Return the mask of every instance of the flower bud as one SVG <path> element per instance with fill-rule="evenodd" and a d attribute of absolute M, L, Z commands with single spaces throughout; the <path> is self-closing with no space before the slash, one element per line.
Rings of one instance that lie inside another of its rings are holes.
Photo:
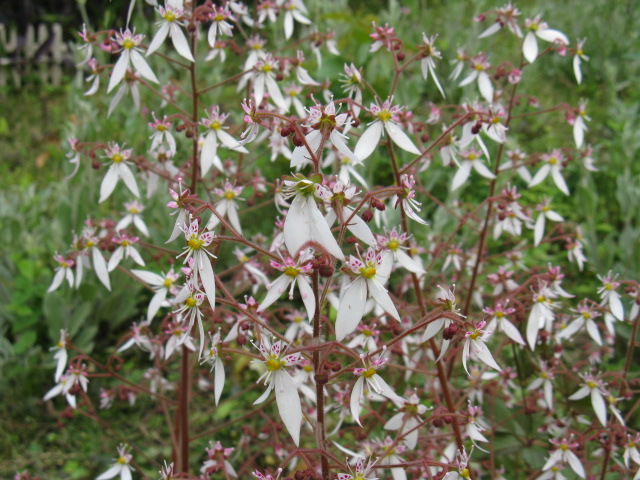
<path fill-rule="evenodd" d="M 303 140 L 300 136 L 299 134 L 295 134 L 292 139 L 294 146 L 299 147 L 303 146 L 304 145 L 304 141 Z"/>
<path fill-rule="evenodd" d="M 362 220 L 368 223 L 373 219 L 373 213 L 371 209 L 369 208 L 368 208 L 362 212 L 361 216 Z"/>

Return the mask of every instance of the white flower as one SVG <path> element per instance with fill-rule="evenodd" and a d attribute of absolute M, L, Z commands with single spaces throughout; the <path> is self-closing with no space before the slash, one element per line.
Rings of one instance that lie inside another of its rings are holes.
<path fill-rule="evenodd" d="M 538 390 L 542 385 L 544 399 L 546 406 L 549 410 L 553 410 L 553 384 L 552 380 L 554 376 L 553 372 L 548 367 L 547 363 L 540 362 L 540 372 L 538 377 L 527 387 L 527 391 L 531 391 Z"/>
<path fill-rule="evenodd" d="M 210 47 L 213 48 L 216 46 L 216 41 L 218 33 L 222 35 L 229 36 L 233 36 L 233 26 L 227 20 L 235 21 L 235 18 L 231 14 L 228 3 L 223 6 L 217 6 L 213 5 L 213 11 L 209 15 L 209 20 L 212 22 L 208 30 L 207 39 Z"/>
<path fill-rule="evenodd" d="M 612 275 L 611 271 L 605 276 L 598 275 L 598 277 L 604 285 L 598 289 L 601 299 L 601 306 L 608 306 L 611 313 L 617 320 L 622 321 L 624 318 L 624 310 L 620 295 L 620 294 L 614 290 L 619 287 L 620 283 L 616 281 L 617 275 Z"/>
<path fill-rule="evenodd" d="M 548 219 L 555 222 L 563 222 L 564 218 L 550 208 L 550 199 L 545 199 L 542 203 L 536 206 L 536 210 L 540 212 L 536 220 L 534 227 L 534 246 L 538 246 L 542 240 L 544 236 L 545 224 L 545 220 Z"/>
<path fill-rule="evenodd" d="M 300 175 L 296 175 L 285 180 L 284 194 L 289 197 L 294 196 L 289 210 L 285 219 L 283 231 L 285 243 L 293 258 L 304 248 L 311 246 L 318 245 L 327 252 L 340 260 L 344 260 L 344 256 L 328 225 L 316 203 L 316 199 L 322 199 L 329 196 L 327 189 L 319 183 L 321 179 L 321 175 L 314 175 L 308 179 Z"/>
<path fill-rule="evenodd" d="M 189 46 L 187 38 L 181 28 L 183 24 L 180 19 L 184 16 L 181 0 L 167 0 L 164 7 L 158 7 L 157 11 L 163 19 L 156 24 L 160 27 L 148 48 L 146 56 L 148 56 L 155 52 L 162 44 L 168 35 L 171 39 L 176 50 L 180 55 L 191 62 L 195 62 Z"/>
<path fill-rule="evenodd" d="M 398 196 L 403 209 L 407 217 L 423 225 L 428 225 L 428 223 L 417 214 L 421 211 L 422 204 L 415 199 L 415 191 L 413 187 L 415 186 L 415 179 L 413 175 L 403 174 L 400 179 L 403 190 Z"/>
<path fill-rule="evenodd" d="M 231 226 L 235 229 L 238 234 L 242 235 L 242 230 L 237 211 L 238 208 L 236 203 L 237 197 L 243 192 L 243 187 L 232 184 L 227 180 L 224 185 L 224 189 L 214 188 L 214 192 L 222 198 L 215 204 L 214 208 L 220 217 L 227 217 Z M 212 213 L 212 215 L 208 223 L 206 228 L 211 230 L 217 226 L 220 222 L 219 217 Z"/>
<path fill-rule="evenodd" d="M 70 287 L 74 287 L 74 281 L 73 268 L 75 264 L 74 260 L 70 258 L 65 258 L 64 256 L 56 254 L 54 258 L 58 264 L 53 280 L 47 291 L 49 293 L 55 291 L 62 283 L 66 279 Z"/>
<path fill-rule="evenodd" d="M 124 230 L 126 228 L 132 223 L 144 236 L 149 236 L 149 232 L 140 213 L 145 209 L 143 205 L 136 201 L 128 202 L 124 204 L 127 213 L 117 224 L 115 228 L 116 231 Z"/>
<path fill-rule="evenodd" d="M 515 308 L 503 306 L 501 303 L 496 303 L 494 308 L 487 307 L 483 309 L 483 312 L 492 316 L 488 322 L 487 327 L 487 331 L 492 331 L 496 326 L 512 340 L 522 345 L 526 345 L 517 327 L 510 322 L 506 317 L 516 312 Z"/>
<path fill-rule="evenodd" d="M 60 329 L 60 337 L 59 341 L 56 346 L 50 348 L 50 351 L 56 351 L 54 357 L 57 361 L 55 374 L 53 379 L 57 382 L 59 382 L 63 373 L 67 363 L 68 355 L 66 348 L 68 335 L 66 329 Z"/>
<path fill-rule="evenodd" d="M 122 179 L 125 184 L 134 196 L 139 197 L 140 195 L 135 178 L 129 166 L 130 164 L 128 161 L 132 153 L 132 149 L 124 149 L 115 143 L 111 143 L 105 150 L 105 158 L 107 158 L 112 162 L 109 166 L 108 170 L 101 184 L 99 203 L 103 202 L 111 195 L 115 188 L 119 179 Z"/>
<path fill-rule="evenodd" d="M 465 339 L 463 349 L 462 360 L 465 371 L 469 374 L 467 366 L 467 359 L 470 357 L 475 357 L 477 358 L 487 365 L 499 371 L 503 371 L 495 361 L 489 349 L 485 344 L 486 339 L 488 336 L 488 332 L 484 330 L 486 323 L 485 321 L 480 321 L 475 327 L 474 329 L 465 333 Z"/>
<path fill-rule="evenodd" d="M 164 243 L 169 243 L 176 239 L 183 232 L 182 228 L 186 223 L 189 217 L 189 213 L 185 207 L 184 200 L 188 199 L 189 195 L 189 189 L 183 190 L 179 193 L 170 188 L 169 191 L 172 200 L 165 205 L 174 210 L 170 215 L 175 215 L 177 214 L 173 229 L 169 239 Z"/>
<path fill-rule="evenodd" d="M 356 276 L 351 284 L 344 289 L 338 310 L 335 327 L 337 340 L 341 341 L 350 333 L 354 331 L 364 315 L 367 298 L 371 298 L 387 313 L 399 322 L 400 316 L 384 285 L 388 279 L 388 273 L 382 269 L 383 259 L 381 254 L 376 254 L 375 249 L 370 247 L 367 252 L 364 259 L 359 259 L 351 255 L 347 265 Z"/>
<path fill-rule="evenodd" d="M 529 30 L 525 37 L 523 44 L 523 54 L 525 58 L 529 63 L 533 63 L 536 59 L 538 54 L 538 46 L 536 38 L 537 37 L 545 41 L 554 43 L 558 42 L 567 45 L 569 44 L 569 40 L 562 32 L 548 28 L 547 23 L 542 21 L 540 15 L 539 15 L 532 19 L 525 19 L 525 28 Z"/>
<path fill-rule="evenodd" d="M 557 335 L 558 339 L 570 338 L 584 326 L 585 326 L 589 335 L 598 345 L 602 346 L 602 339 L 594 319 L 601 315 L 600 313 L 590 307 L 586 302 L 577 307 L 576 313 L 579 315 Z"/>
<path fill-rule="evenodd" d="M 338 473 L 337 476 L 338 480 L 378 480 L 378 478 L 372 476 L 373 474 L 372 470 L 377 460 L 375 461 L 369 460 L 365 465 L 365 458 L 358 456 L 348 463 L 353 463 L 353 460 L 355 460 L 355 470 L 352 470 L 349 464 L 348 465 L 350 473 Z"/>
<path fill-rule="evenodd" d="M 110 284 L 109 273 L 106 262 L 99 247 L 100 240 L 96 234 L 94 228 L 88 227 L 84 229 L 82 236 L 83 246 L 83 252 L 91 252 L 94 270 L 99 279 L 108 290 L 110 290 Z M 79 285 L 82 277 L 82 260 L 77 261 L 76 283 L 76 287 Z"/>
<path fill-rule="evenodd" d="M 550 173 L 559 190 L 563 192 L 566 195 L 570 195 L 569 190 L 561 173 L 562 169 L 562 164 L 565 160 L 565 159 L 560 150 L 555 150 L 549 154 L 543 154 L 541 160 L 545 163 L 538 171 L 530 182 L 528 186 L 532 187 L 541 183 Z"/>
<path fill-rule="evenodd" d="M 114 40 L 122 49 L 120 53 L 120 57 L 113 68 L 108 86 L 107 93 L 111 92 L 124 78 L 128 68 L 131 63 L 139 74 L 146 79 L 154 83 L 159 83 L 159 81 L 143 57 L 139 52 L 141 50 L 137 47 L 141 44 L 144 35 L 136 35 L 127 29 L 123 32 L 116 33 Z"/>
<path fill-rule="evenodd" d="M 152 115 L 155 121 L 149 122 L 148 126 L 154 129 L 154 133 L 148 138 L 152 141 L 150 151 L 156 150 L 165 142 L 167 143 L 170 156 L 174 156 L 176 153 L 176 142 L 170 130 L 172 124 L 165 115 L 162 119 L 158 119 L 153 112 Z"/>
<path fill-rule="evenodd" d="M 109 272 L 113 271 L 119 264 L 121 260 L 131 257 L 138 265 L 143 266 L 146 264 L 134 246 L 139 240 L 139 238 L 130 236 L 125 232 L 122 231 L 117 233 L 112 242 L 119 245 L 115 250 L 109 260 L 107 268 Z"/>
<path fill-rule="evenodd" d="M 477 80 L 480 93 L 487 102 L 493 103 L 494 89 L 487 71 L 491 66 L 487 59 L 486 54 L 480 53 L 471 59 L 473 72 L 470 74 L 461 81 L 459 85 L 461 87 L 468 85 Z"/>
<path fill-rule="evenodd" d="M 293 300 L 293 288 L 297 285 L 309 318 L 314 318 L 315 308 L 316 306 L 314 293 L 309 283 L 308 274 L 312 270 L 312 266 L 308 261 L 312 259 L 311 251 L 302 252 L 296 263 L 291 257 L 287 257 L 281 264 L 271 259 L 271 266 L 284 273 L 269 285 L 267 295 L 258 308 L 258 312 L 262 312 L 271 305 L 289 288 L 289 299 Z"/>
<path fill-rule="evenodd" d="M 223 363 L 220 357 L 222 345 L 220 335 L 220 330 L 214 334 L 209 333 L 211 346 L 205 352 L 201 359 L 201 363 L 207 363 L 211 365 L 211 371 L 214 372 L 214 396 L 216 405 L 218 405 L 224 386 L 226 376 Z"/>
<path fill-rule="evenodd" d="M 311 24 L 312 22 L 306 16 L 308 12 L 304 4 L 301 0 L 289 0 L 285 2 L 282 0 L 278 0 L 277 4 L 285 10 L 284 19 L 284 26 L 285 38 L 288 39 L 292 36 L 294 27 L 294 20 L 303 24 Z"/>
<path fill-rule="evenodd" d="M 586 110 L 587 100 L 581 100 L 576 115 L 573 119 L 573 134 L 576 148 L 580 149 L 584 142 L 584 135 L 588 128 L 586 125 L 585 121 L 591 121 L 590 117 L 587 115 Z"/>
<path fill-rule="evenodd" d="M 362 400 L 365 394 L 371 397 L 371 392 L 385 397 L 391 400 L 398 405 L 403 404 L 403 399 L 397 395 L 384 379 L 377 374 L 377 370 L 383 366 L 389 360 L 386 356 L 386 347 L 383 347 L 383 351 L 375 358 L 369 361 L 365 362 L 365 355 L 359 356 L 365 368 L 355 368 L 353 372 L 358 378 L 353 388 L 350 399 L 350 407 L 352 415 L 358 424 L 362 426 L 359 417 Z"/>
<path fill-rule="evenodd" d="M 211 166 L 215 166 L 219 171 L 225 171 L 218 153 L 218 148 L 219 144 L 227 148 L 240 153 L 248 153 L 248 150 L 229 134 L 225 131 L 228 127 L 222 126 L 228 117 L 228 114 L 220 113 L 219 106 L 215 105 L 205 110 L 207 117 L 202 119 L 200 124 L 208 129 L 202 138 L 203 142 L 200 157 L 201 176 L 205 176 L 209 171 Z"/>
<path fill-rule="evenodd" d="M 412 257 L 403 251 L 409 248 L 402 245 L 408 242 L 408 233 L 399 234 L 395 228 L 385 234 L 387 236 L 377 235 L 377 242 L 380 248 L 384 250 L 384 261 L 391 260 L 407 270 L 420 276 L 426 274 L 419 257 Z"/>
<path fill-rule="evenodd" d="M 593 375 L 588 374 L 586 375 L 581 375 L 584 381 L 583 386 L 575 393 L 568 397 L 569 400 L 580 400 L 590 395 L 592 406 L 598 419 L 605 428 L 607 425 L 607 404 L 604 397 L 608 395 L 605 389 L 605 385 L 601 380 L 594 377 Z"/>
<path fill-rule="evenodd" d="M 558 296 L 550 290 L 546 284 L 541 284 L 537 292 L 533 292 L 533 305 L 528 320 L 526 331 L 527 342 L 532 350 L 535 350 L 537 340 L 538 332 L 546 326 L 549 331 L 551 322 L 556 318 L 552 310 L 555 306 L 554 299 Z"/>
<path fill-rule="evenodd" d="M 415 449 L 417 445 L 419 433 L 419 426 L 421 422 L 421 417 L 427 411 L 427 407 L 419 403 L 419 397 L 414 392 L 408 400 L 402 399 L 402 405 L 399 406 L 399 412 L 388 420 L 383 427 L 386 430 L 398 431 L 403 438 L 403 443 L 410 449 Z"/>
<path fill-rule="evenodd" d="M 173 313 L 180 314 L 185 314 L 188 320 L 188 331 L 190 331 L 197 319 L 200 338 L 199 358 L 202 358 L 205 340 L 204 328 L 202 319 L 203 315 L 200 308 L 204 301 L 205 296 L 197 287 L 197 278 L 194 276 L 190 278 L 174 300 L 173 303 L 183 305 Z M 206 297 L 211 301 L 211 297 Z M 212 308 L 214 303 L 210 303 Z M 204 261 L 209 262 L 208 258 Z"/>
<path fill-rule="evenodd" d="M 549 458 L 543 467 L 542 471 L 547 471 L 559 463 L 568 463 L 574 472 L 581 478 L 585 479 L 586 477 L 584 467 L 578 457 L 571 449 L 577 448 L 580 445 L 576 442 L 573 442 L 573 436 L 559 440 L 552 439 L 551 442 L 558 448 L 552 452 Z"/>
<path fill-rule="evenodd" d="M 253 92 L 255 99 L 255 105 L 260 106 L 264 97 L 265 90 L 265 86 L 274 104 L 282 111 L 286 111 L 286 104 L 275 79 L 275 74 L 273 70 L 277 67 L 277 62 L 270 53 L 266 53 L 264 56 L 257 60 L 253 68 L 254 71 L 251 76 L 253 80 Z"/>
<path fill-rule="evenodd" d="M 282 346 L 282 342 L 278 341 L 271 345 L 269 339 L 263 338 L 258 348 L 263 356 L 266 372 L 259 378 L 258 383 L 263 380 L 268 389 L 255 401 L 253 405 L 263 403 L 275 388 L 276 401 L 280 416 L 297 447 L 299 445 L 300 431 L 302 420 L 302 409 L 299 395 L 295 383 L 290 374 L 286 371 L 284 367 L 293 366 L 300 362 L 301 356 L 300 352 L 286 356 L 287 348 Z"/>
<path fill-rule="evenodd" d="M 589 61 L 589 56 L 585 55 L 583 50 L 583 46 L 587 39 L 578 40 L 578 42 L 576 49 L 575 55 L 573 59 L 573 68 L 577 83 L 581 85 L 582 79 L 582 75 L 581 64 L 582 60 Z"/>
<path fill-rule="evenodd" d="M 423 40 L 423 45 L 421 45 L 422 54 L 421 67 L 422 75 L 426 82 L 430 74 L 442 96 L 445 97 L 442 87 L 435 73 L 436 66 L 435 63 L 434 58 L 441 60 L 443 55 L 435 47 L 435 42 L 437 35 L 429 37 L 423 32 L 422 36 Z"/>
<path fill-rule="evenodd" d="M 193 286 L 197 285 L 199 277 L 204 288 L 207 298 L 212 309 L 214 308 L 215 300 L 215 280 L 211 262 L 209 257 L 216 258 L 213 254 L 206 250 L 216 236 L 211 232 L 199 232 L 198 220 L 193 220 L 189 226 L 184 231 L 185 239 L 187 243 L 184 252 L 178 256 L 186 255 L 183 263 L 187 263 L 192 256 L 194 260 L 193 277 Z"/>
<path fill-rule="evenodd" d="M 400 120 L 399 114 L 403 107 L 395 106 L 391 106 L 392 97 L 385 100 L 381 106 L 372 103 L 369 110 L 372 115 L 377 118 L 374 122 L 370 123 L 368 128 L 363 132 L 354 150 L 354 154 L 358 159 L 363 160 L 367 158 L 374 152 L 383 133 L 386 132 L 394 143 L 402 149 L 416 155 L 421 155 L 420 151 L 406 134 L 402 130 L 398 124 Z"/>
<path fill-rule="evenodd" d="M 478 150 L 472 148 L 460 153 L 462 160 L 459 164 L 459 168 L 453 179 L 451 190 L 454 191 L 464 184 L 464 183 L 468 178 L 472 169 L 473 169 L 484 178 L 491 179 L 495 179 L 495 176 L 481 160 L 482 154 L 483 153 L 479 150 Z"/>
<path fill-rule="evenodd" d="M 96 480 L 105 480 L 113 478 L 119 475 L 121 480 L 131 480 L 133 468 L 129 465 L 132 459 L 132 455 L 130 453 L 130 447 L 122 443 L 117 449 L 118 457 L 113 465 L 105 472 L 99 476 Z"/>

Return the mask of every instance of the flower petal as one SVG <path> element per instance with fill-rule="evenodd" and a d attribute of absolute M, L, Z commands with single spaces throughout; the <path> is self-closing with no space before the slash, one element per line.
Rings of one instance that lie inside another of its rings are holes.
<path fill-rule="evenodd" d="M 354 331 L 361 320 L 364 313 L 367 298 L 366 291 L 366 282 L 364 278 L 358 278 L 347 286 L 341 299 L 337 314 L 335 327 L 337 340 L 341 341 L 350 333 Z"/>
<path fill-rule="evenodd" d="M 173 23 L 171 25 L 171 36 L 172 42 L 176 50 L 180 55 L 186 59 L 191 62 L 196 62 L 192 54 L 186 37 L 184 33 L 180 27 L 177 24 Z"/>
<path fill-rule="evenodd" d="M 99 279 L 108 290 L 111 290 L 109 276 L 108 272 L 107 265 L 100 251 L 97 247 L 91 247 L 92 253 L 93 265 Z"/>
<path fill-rule="evenodd" d="M 523 54 L 526 60 L 531 64 L 536 60 L 538 53 L 538 49 L 537 40 L 535 34 L 530 30 L 525 37 L 523 44 Z"/>
<path fill-rule="evenodd" d="M 355 147 L 354 152 L 357 158 L 361 161 L 366 159 L 373 153 L 377 146 L 383 131 L 383 122 L 379 120 L 373 123 L 364 131 Z"/>
<path fill-rule="evenodd" d="M 300 399 L 295 383 L 289 374 L 284 370 L 274 371 L 275 394 L 279 412 L 281 418 L 297 447 L 299 445 L 300 431 L 302 420 L 302 411 Z"/>
<path fill-rule="evenodd" d="M 407 134 L 403 131 L 401 129 L 398 125 L 391 121 L 385 122 L 385 129 L 389 136 L 396 145 L 402 149 L 416 155 L 421 155 L 420 151 L 411 140 Z"/>

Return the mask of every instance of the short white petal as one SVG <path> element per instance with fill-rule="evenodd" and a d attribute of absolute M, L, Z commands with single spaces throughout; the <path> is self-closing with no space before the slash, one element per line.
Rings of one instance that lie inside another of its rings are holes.
<path fill-rule="evenodd" d="M 343 295 L 338 309 L 335 327 L 337 340 L 341 341 L 350 333 L 354 331 L 361 320 L 364 313 L 367 298 L 366 291 L 366 282 L 364 278 L 358 278 L 347 286 Z"/>
<path fill-rule="evenodd" d="M 383 428 L 386 430 L 398 430 L 402 427 L 404 422 L 403 420 L 404 416 L 404 412 L 400 412 L 394 416 L 386 422 Z"/>

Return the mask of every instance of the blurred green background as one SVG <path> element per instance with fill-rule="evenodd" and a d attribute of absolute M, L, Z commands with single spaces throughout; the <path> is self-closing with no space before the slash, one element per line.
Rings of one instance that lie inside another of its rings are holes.
<path fill-rule="evenodd" d="M 104 433 L 82 417 L 61 425 L 40 399 L 52 385 L 54 363 L 48 349 L 57 342 L 59 329 L 67 325 L 75 343 L 87 351 L 104 350 L 144 312 L 146 297 L 137 301 L 130 284 L 118 283 L 109 296 L 91 275 L 77 292 L 64 287 L 52 294 L 45 294 L 53 275 L 53 252 L 63 252 L 90 212 L 112 213 L 114 206 L 95 207 L 100 175 L 84 163 L 74 180 L 63 180 L 71 172 L 65 156 L 69 134 L 90 140 L 105 138 L 129 141 L 121 132 L 138 129 L 141 146 L 148 135 L 138 120 L 121 110 L 105 121 L 105 98 L 83 98 L 83 73 L 73 71 L 73 53 L 64 65 L 64 77 L 60 87 L 41 82 L 36 70 L 22 72 L 19 89 L 9 81 L 0 90 L 0 371 L 0 479 L 27 468 L 45 478 L 88 478 L 99 473 L 108 460 L 103 453 Z M 640 115 L 640 22 L 637 2 L 596 0 L 543 1 L 518 3 L 525 17 L 541 12 L 552 26 L 566 33 L 573 40 L 587 37 L 585 51 L 592 59 L 583 65 L 584 83 L 576 87 L 569 59 L 554 58 L 537 65 L 527 80 L 547 105 L 568 100 L 576 107 L 580 98 L 589 99 L 588 112 L 591 118 L 587 140 L 594 145 L 598 174 L 581 172 L 569 181 L 578 188 L 557 211 L 571 211 L 584 228 L 586 253 L 589 262 L 581 279 L 587 291 L 594 291 L 595 275 L 612 269 L 624 278 L 639 278 L 640 261 L 638 212 L 640 208 L 640 129 L 637 122 Z M 370 83 L 383 86 L 386 79 L 384 66 L 370 60 L 367 38 L 373 21 L 392 24 L 408 44 L 419 44 L 421 32 L 440 34 L 437 45 L 444 55 L 438 71 L 452 103 L 460 99 L 463 92 L 445 80 L 457 46 L 477 52 L 477 34 L 486 27 L 472 23 L 474 15 L 502 4 L 498 2 L 443 1 L 366 2 L 307 2 L 321 31 L 327 26 L 337 31 L 338 48 L 357 65 L 366 65 Z M 7 18 L 7 25 L 24 29 L 27 23 L 61 23 L 65 41 L 72 41 L 84 18 L 99 19 L 93 28 L 120 25 L 129 2 L 115 1 L 108 3 L 38 2 L 29 11 L 26 1 Z M 571 131 L 559 113 L 557 122 L 531 122 L 531 149 L 567 144 Z M 414 106 L 429 99 L 412 96 L 411 87 L 398 92 L 398 103 Z M 499 35 L 481 42 L 497 59 L 504 37 Z M 325 72 L 334 74 L 343 64 L 326 58 Z M 132 424 L 126 429 L 129 439 L 141 435 Z M 149 452 L 163 450 L 161 434 Z M 126 415 L 127 410 L 117 409 L 106 414 L 115 416 Z M 145 6 L 147 27 L 151 24 L 152 12 Z M 143 20 L 137 28 L 145 32 Z M 154 217 L 149 223 L 165 221 Z"/>

